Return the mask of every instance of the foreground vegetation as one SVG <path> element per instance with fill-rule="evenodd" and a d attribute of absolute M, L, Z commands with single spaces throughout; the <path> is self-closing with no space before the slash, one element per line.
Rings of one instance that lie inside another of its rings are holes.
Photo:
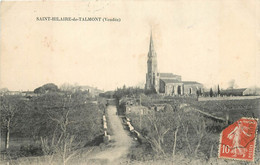
<path fill-rule="evenodd" d="M 232 163 L 232 161 L 227 162 L 217 159 L 218 155 L 219 136 L 222 130 L 228 126 L 225 122 L 217 122 L 189 109 L 183 108 L 180 105 L 184 102 L 191 103 L 191 107 L 194 106 L 198 107 L 204 110 L 208 109 L 211 114 L 222 114 L 226 115 L 226 111 L 229 111 L 230 120 L 233 121 L 242 117 L 256 117 L 259 113 L 259 104 L 260 100 L 249 100 L 241 102 L 233 101 L 229 101 L 221 103 L 217 102 L 204 103 L 198 102 L 191 102 L 191 100 L 186 101 L 183 99 L 180 101 L 172 99 L 174 100 L 166 102 L 170 105 L 170 109 L 167 105 L 162 111 L 151 111 L 149 114 L 141 116 L 138 114 L 132 113 L 127 115 L 131 120 L 131 122 L 137 131 L 143 135 L 147 141 L 143 141 L 133 149 L 129 156 L 133 162 L 139 161 L 144 162 L 148 162 L 167 159 L 170 165 L 170 162 L 176 163 L 176 161 L 180 161 L 180 164 L 205 164 L 212 163 L 216 164 L 221 163 L 223 164 Z M 257 140 L 256 149 L 255 160 L 254 164 L 258 164 L 260 160 L 259 140 Z M 233 164 L 246 164 L 243 162 L 233 161 Z M 224 107 L 226 108 L 221 108 L 220 106 Z"/>
<path fill-rule="evenodd" d="M 115 97 L 119 99 L 119 100 L 125 97 L 136 99 L 137 98 L 141 99 L 138 103 L 150 108 L 150 109 L 148 114 L 132 113 L 125 114 L 129 118 L 136 131 L 138 131 L 142 136 L 142 138 L 138 138 L 139 144 L 131 149 L 131 151 L 128 156 L 133 164 L 161 164 L 242 164 L 248 164 L 247 162 L 235 161 L 226 161 L 222 159 L 218 159 L 218 154 L 219 138 L 221 131 L 229 125 L 242 117 L 255 117 L 259 118 L 260 99 L 246 100 L 234 100 L 198 102 L 196 96 L 184 97 L 165 97 L 153 94 L 145 95 L 143 91 L 131 88 L 120 88 L 115 93 Z M 191 108 L 195 108 L 215 116 L 228 120 L 228 122 L 215 120 L 195 111 Z M 255 162 L 250 164 L 258 164 L 260 160 L 259 139 L 256 145 Z M 164 109 L 158 111 L 152 107 L 156 105 L 156 104 L 165 105 Z M 124 109 L 122 102 L 118 101 L 118 108 Z M 184 104 L 189 106 L 182 107 Z M 137 137 L 134 133 L 133 136 Z"/>
<path fill-rule="evenodd" d="M 1 158 L 7 160 L 13 160 L 24 157 L 33 156 L 45 156 L 48 160 L 48 164 L 58 161 L 62 164 L 66 164 L 70 159 L 78 154 L 79 150 L 93 143 L 98 137 L 102 136 L 102 116 L 104 109 L 104 104 L 99 104 L 93 103 L 93 98 L 88 93 L 80 91 L 60 91 L 55 88 L 55 91 L 43 92 L 44 90 L 40 88 L 37 88 L 36 92 L 42 91 L 42 93 L 37 96 L 31 98 L 27 98 L 23 96 L 17 96 L 13 95 L 7 96 L 1 96 L 1 144 Z"/>
<path fill-rule="evenodd" d="M 96 98 L 91 97 L 88 92 L 83 92 L 79 90 L 68 91 L 66 90 L 60 90 L 53 86 L 45 85 L 35 90 L 37 96 L 31 98 L 27 98 L 22 96 L 1 96 L 1 140 L 2 158 L 11 162 L 11 164 L 87 164 L 87 154 L 92 151 L 94 153 L 105 147 L 103 144 L 99 145 L 102 139 L 102 117 L 107 99 L 99 100 L 98 103 L 93 102 Z M 124 108 L 119 103 L 124 96 L 131 97 L 138 100 L 138 103 L 150 108 L 149 113 L 145 114 L 132 113 L 127 115 L 131 120 L 132 125 L 144 138 L 139 141 L 129 152 L 127 160 L 123 160 L 122 164 L 247 164 L 249 163 L 238 161 L 229 161 L 217 158 L 220 132 L 229 125 L 225 122 L 215 121 L 202 115 L 198 112 L 182 106 L 184 104 L 189 105 L 186 107 L 193 107 L 216 116 L 224 118 L 228 116 L 228 120 L 232 123 L 242 117 L 259 117 L 260 100 L 235 100 L 198 102 L 196 97 L 164 97 L 151 93 L 147 93 L 143 90 L 138 88 L 128 88 L 124 87 L 114 92 L 113 95 L 117 100 L 118 108 Z M 259 136 L 256 145 L 255 162 L 250 164 L 258 164 L 260 160 L 259 141 Z M 164 109 L 158 111 L 152 108 L 156 104 L 165 104 Z M 112 98 L 111 92 L 107 96 L 107 98 Z M 90 147 L 99 144 L 98 148 Z"/>

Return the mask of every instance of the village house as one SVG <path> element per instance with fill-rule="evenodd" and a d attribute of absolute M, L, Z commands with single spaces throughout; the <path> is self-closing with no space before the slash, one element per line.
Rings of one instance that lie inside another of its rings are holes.
<path fill-rule="evenodd" d="M 240 88 L 238 89 L 230 89 L 222 90 L 220 91 L 220 95 L 225 96 L 244 96 L 245 95 L 244 91 L 245 92 L 247 88 Z"/>

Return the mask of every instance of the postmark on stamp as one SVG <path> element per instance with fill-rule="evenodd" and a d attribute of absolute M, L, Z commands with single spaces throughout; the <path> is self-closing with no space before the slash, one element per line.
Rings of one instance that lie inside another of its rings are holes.
<path fill-rule="evenodd" d="M 257 123 L 258 119 L 252 118 L 241 118 L 241 119 L 230 125 L 222 131 L 221 135 L 220 136 L 220 141 L 218 154 L 219 158 L 235 159 L 239 160 L 250 161 L 254 161 L 255 143 L 257 135 Z"/>

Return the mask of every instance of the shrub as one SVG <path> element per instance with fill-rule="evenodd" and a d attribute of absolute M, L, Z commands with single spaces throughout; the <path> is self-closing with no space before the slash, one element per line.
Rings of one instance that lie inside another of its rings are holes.
<path fill-rule="evenodd" d="M 22 145 L 20 148 L 20 153 L 21 155 L 26 157 L 31 156 L 42 156 L 43 154 L 43 153 L 42 149 L 40 145 L 33 145 L 29 144 L 31 145 Z"/>

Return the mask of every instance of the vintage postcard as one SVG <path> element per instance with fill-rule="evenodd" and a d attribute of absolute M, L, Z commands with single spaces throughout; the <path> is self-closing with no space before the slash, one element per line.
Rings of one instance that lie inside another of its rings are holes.
<path fill-rule="evenodd" d="M 243 164 L 260 165 L 259 127 L 260 107 L 260 0 L 172 0 L 154 1 L 150 0 L 128 1 L 115 0 L 39 1 L 13 1 L 5 0 L 0 2 L 0 126 L 0 164 L 13 165 L 103 165 L 126 164 L 137 165 L 141 164 L 154 165 L 160 164 L 179 165 L 191 164 L 232 165 Z"/>

